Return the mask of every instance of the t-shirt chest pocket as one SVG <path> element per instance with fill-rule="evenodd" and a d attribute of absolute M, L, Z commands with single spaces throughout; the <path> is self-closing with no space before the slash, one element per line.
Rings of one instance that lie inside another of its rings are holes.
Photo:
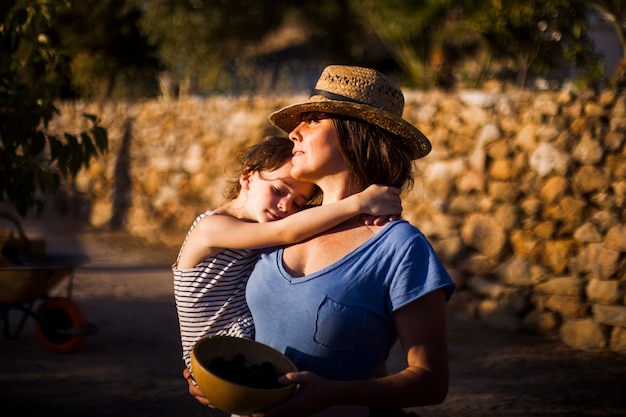
<path fill-rule="evenodd" d="M 350 350 L 355 348 L 363 332 L 366 315 L 366 311 L 361 308 L 343 305 L 326 297 L 319 306 L 316 319 L 314 337 L 314 341 L 319 344 L 328 349 L 335 350 Z"/>

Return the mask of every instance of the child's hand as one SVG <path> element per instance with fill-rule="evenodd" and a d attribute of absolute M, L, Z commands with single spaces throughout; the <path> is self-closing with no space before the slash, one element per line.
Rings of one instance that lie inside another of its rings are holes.
<path fill-rule="evenodd" d="M 370 226 L 374 225 L 375 226 L 382 226 L 392 221 L 400 219 L 400 216 L 382 216 L 366 215 L 364 214 L 360 216 L 364 225 Z"/>
<path fill-rule="evenodd" d="M 374 184 L 370 186 L 359 194 L 361 200 L 362 214 L 378 217 L 386 217 L 386 222 L 398 217 L 402 211 L 402 203 L 400 197 L 400 189 L 395 187 L 379 185 Z M 388 219 L 391 215 L 392 219 Z"/>

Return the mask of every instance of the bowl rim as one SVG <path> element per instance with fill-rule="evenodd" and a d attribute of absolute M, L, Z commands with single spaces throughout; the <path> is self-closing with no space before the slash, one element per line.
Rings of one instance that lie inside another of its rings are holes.
<path fill-rule="evenodd" d="M 284 374 L 290 372 L 298 372 L 296 365 L 285 355 L 281 352 L 256 340 L 225 335 L 209 335 L 201 338 L 195 342 L 191 352 L 195 359 L 195 362 L 202 367 L 202 369 L 213 377 L 221 381 L 239 388 L 244 388 L 253 392 L 263 393 L 272 392 L 288 391 L 295 388 L 296 384 L 291 383 L 278 388 L 263 388 L 253 387 L 237 383 L 222 377 L 213 372 L 199 360 L 196 351 L 197 346 L 202 342 L 205 342 L 209 339 L 213 340 L 220 339 L 226 339 L 231 340 L 236 339 L 245 341 L 244 343 L 252 342 L 252 344 L 262 346 L 263 349 L 270 349 L 283 356 L 286 363 L 294 369 L 281 373 Z"/>

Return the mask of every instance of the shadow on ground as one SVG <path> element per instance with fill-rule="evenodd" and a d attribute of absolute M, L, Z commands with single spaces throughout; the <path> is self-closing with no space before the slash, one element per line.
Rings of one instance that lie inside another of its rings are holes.
<path fill-rule="evenodd" d="M 98 333 L 87 337 L 81 350 L 73 354 L 61 355 L 48 352 L 38 340 L 29 322 L 16 340 L 0 340 L 0 400 L 3 415 L 35 416 L 94 417 L 146 416 L 225 417 L 222 413 L 202 407 L 190 397 L 181 374 L 182 365 L 170 269 L 178 248 L 149 244 L 120 232 L 68 227 L 57 223 L 29 225 L 28 232 L 45 234 L 56 251 L 87 254 L 91 261 L 75 272 L 72 299 L 81 306 L 88 320 L 98 326 Z M 448 398 L 442 405 L 413 410 L 420 416 L 626 416 L 626 358 L 614 354 L 574 351 L 554 340 L 544 339 L 527 334 L 495 330 L 464 315 L 462 305 L 456 305 L 453 296 L 449 317 L 451 383 Z M 403 365 L 401 351 L 395 350 L 390 360 L 390 369 L 397 369 Z"/>

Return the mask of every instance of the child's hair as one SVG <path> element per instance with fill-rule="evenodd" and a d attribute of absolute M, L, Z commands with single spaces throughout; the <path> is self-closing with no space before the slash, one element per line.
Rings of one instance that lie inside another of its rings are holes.
<path fill-rule="evenodd" d="M 239 151 L 237 155 L 237 159 L 240 165 L 240 170 L 239 174 L 249 174 L 254 172 L 273 171 L 279 169 L 292 158 L 293 143 L 289 138 L 282 136 L 266 136 L 258 143 Z M 225 199 L 232 200 L 238 196 L 242 186 L 239 182 L 239 176 L 237 179 L 232 181 L 230 186 L 225 193 Z M 312 199 L 317 197 L 320 192 L 316 187 L 316 191 Z"/>

